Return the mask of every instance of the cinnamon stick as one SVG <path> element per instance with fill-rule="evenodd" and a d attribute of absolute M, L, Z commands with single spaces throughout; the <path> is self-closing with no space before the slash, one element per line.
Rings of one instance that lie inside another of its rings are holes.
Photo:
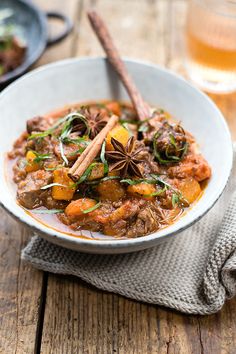
<path fill-rule="evenodd" d="M 108 121 L 106 125 L 92 141 L 78 158 L 74 164 L 70 169 L 68 173 L 69 177 L 76 181 L 80 178 L 95 158 L 99 152 L 106 137 L 109 132 L 117 123 L 119 119 L 120 118 L 114 115 L 108 120 Z"/>
<path fill-rule="evenodd" d="M 131 77 L 128 72 L 126 67 L 119 54 L 117 49 L 114 44 L 106 25 L 102 19 L 95 10 L 91 10 L 87 12 L 87 14 L 89 19 L 92 27 L 100 42 L 103 48 L 107 55 L 108 60 L 115 70 L 120 78 L 126 89 L 130 97 L 134 107 L 140 120 L 145 120 L 150 117 L 150 108 L 141 95 Z"/>

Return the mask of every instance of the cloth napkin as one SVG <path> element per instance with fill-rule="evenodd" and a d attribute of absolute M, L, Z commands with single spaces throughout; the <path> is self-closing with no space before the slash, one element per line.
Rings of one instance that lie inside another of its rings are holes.
<path fill-rule="evenodd" d="M 22 253 L 22 258 L 36 267 L 49 272 L 74 275 L 103 290 L 117 293 L 130 298 L 145 302 L 164 306 L 190 314 L 200 314 L 204 315 L 214 313 L 221 309 L 226 299 L 233 297 L 236 293 L 236 150 L 235 148 L 234 164 L 231 177 L 224 193 L 210 212 L 193 226 L 175 237 L 158 246 L 142 251 L 120 255 L 92 255 L 69 250 L 52 244 L 37 236 L 33 237 Z"/>

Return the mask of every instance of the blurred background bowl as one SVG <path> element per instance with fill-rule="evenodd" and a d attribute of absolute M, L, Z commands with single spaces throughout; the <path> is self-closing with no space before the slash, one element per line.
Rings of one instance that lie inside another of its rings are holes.
<path fill-rule="evenodd" d="M 71 31 L 73 26 L 71 20 L 66 16 L 58 12 L 43 12 L 36 6 L 32 2 L 23 0 L 0 0 L 0 12 L 7 9 L 12 12 L 12 16 L 9 17 L 8 23 L 18 27 L 21 29 L 23 37 L 27 46 L 27 50 L 25 58 L 22 64 L 15 69 L 1 76 L 0 77 L 0 88 L 5 86 L 18 77 L 26 72 L 41 56 L 47 46 L 57 43 L 66 37 Z M 48 24 L 48 19 L 55 19 L 60 20 L 63 24 L 63 28 L 61 32 L 54 37 L 49 37 Z"/>

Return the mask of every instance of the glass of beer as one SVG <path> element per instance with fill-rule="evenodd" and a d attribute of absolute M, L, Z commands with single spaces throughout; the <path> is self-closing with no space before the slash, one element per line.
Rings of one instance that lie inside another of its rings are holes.
<path fill-rule="evenodd" d="M 228 93 L 236 90 L 236 0 L 190 0 L 187 16 L 186 29 L 186 65 L 189 76 L 196 84 L 207 91 L 215 93 Z"/>

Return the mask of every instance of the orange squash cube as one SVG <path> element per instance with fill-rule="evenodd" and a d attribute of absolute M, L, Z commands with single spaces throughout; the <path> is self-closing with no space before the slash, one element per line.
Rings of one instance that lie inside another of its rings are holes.
<path fill-rule="evenodd" d="M 188 178 L 181 180 L 180 181 L 178 185 L 178 189 L 181 193 L 184 199 L 186 199 L 189 204 L 193 203 L 196 199 L 198 199 L 201 194 L 202 190 L 200 185 L 198 181 L 195 179 L 191 177 L 192 178 Z"/>
<path fill-rule="evenodd" d="M 124 187 L 120 184 L 120 182 L 115 179 L 111 179 L 111 180 L 104 181 L 99 184 L 97 188 L 97 190 L 100 196 L 101 200 L 106 200 L 113 201 L 113 202 L 121 200 L 125 195 L 125 191 Z"/>
<path fill-rule="evenodd" d="M 142 183 L 138 183 L 140 184 L 133 185 L 129 185 L 127 189 L 127 192 L 132 195 L 135 196 L 139 196 L 146 199 L 151 199 L 154 197 L 150 195 L 156 192 L 156 189 L 154 185 L 152 184 Z"/>
<path fill-rule="evenodd" d="M 78 199 L 71 202 L 68 205 L 65 210 L 65 214 L 69 217 L 76 217 L 80 216 L 85 215 L 84 212 L 85 211 L 93 207 L 97 204 L 96 200 L 91 199 L 87 198 L 80 198 L 82 199 Z"/>
<path fill-rule="evenodd" d="M 58 169 L 54 171 L 53 172 L 53 183 L 57 183 L 62 185 L 64 186 L 53 186 L 52 189 L 52 195 L 53 199 L 58 200 L 71 200 L 73 197 L 74 193 L 76 189 L 74 186 L 74 183 L 72 179 L 68 177 L 68 169 L 64 168 L 60 169 Z"/>
<path fill-rule="evenodd" d="M 110 101 L 112 102 L 108 102 L 106 105 L 106 108 L 113 113 L 118 116 L 122 115 L 121 114 L 120 104 L 119 103 L 115 101 Z"/>
<path fill-rule="evenodd" d="M 36 171 L 40 169 L 40 163 L 34 161 L 37 156 L 33 151 L 28 151 L 26 155 L 27 165 L 26 164 L 25 169 L 27 173 Z"/>
<path fill-rule="evenodd" d="M 106 138 L 106 149 L 107 151 L 111 151 L 114 150 L 114 149 L 111 143 L 111 139 L 112 137 L 119 141 L 119 142 L 125 146 L 127 144 L 129 137 L 129 131 L 122 126 L 123 125 L 117 124 L 108 134 Z"/>

